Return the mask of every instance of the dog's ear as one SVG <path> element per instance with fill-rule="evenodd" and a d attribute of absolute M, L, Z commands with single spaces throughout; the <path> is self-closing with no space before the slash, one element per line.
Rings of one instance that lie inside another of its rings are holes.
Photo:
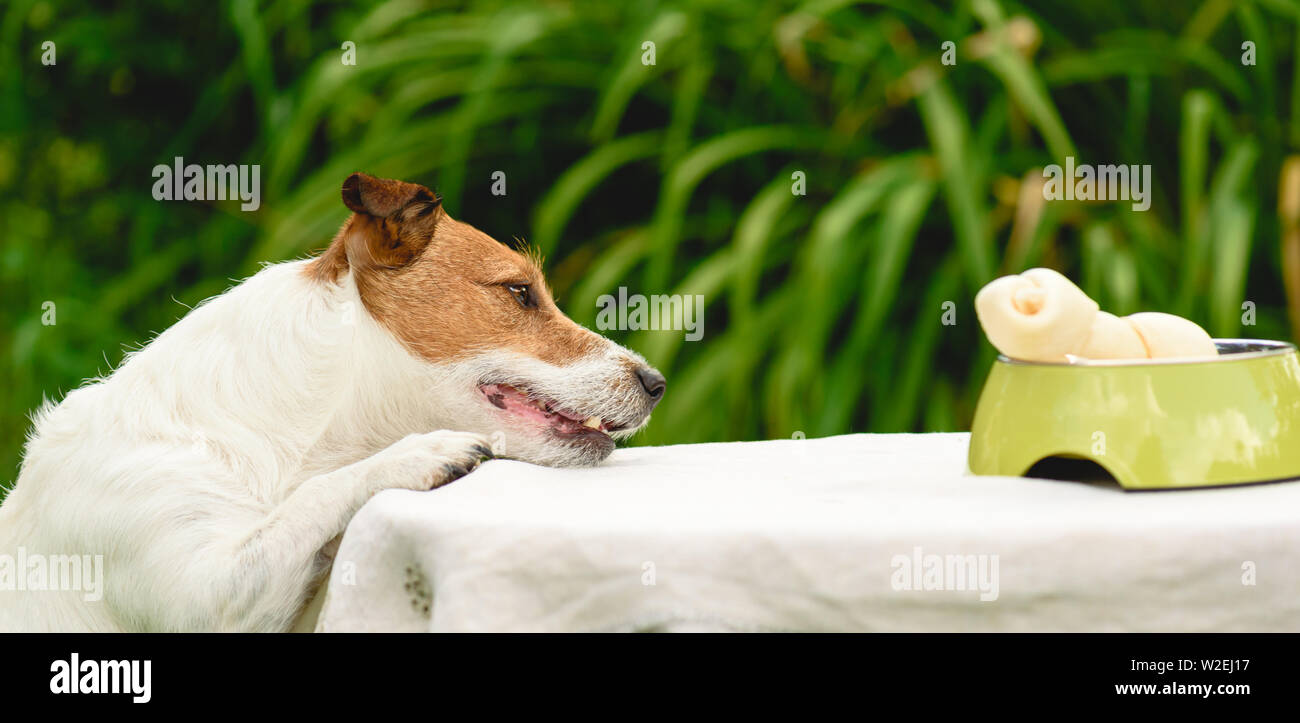
<path fill-rule="evenodd" d="M 421 185 L 397 180 L 377 178 L 363 173 L 353 173 L 342 184 L 342 198 L 345 205 L 354 212 L 378 218 L 389 217 L 411 204 L 417 203 L 437 204 L 440 200 L 433 192 Z"/>
<path fill-rule="evenodd" d="M 355 213 L 344 229 L 346 262 L 355 269 L 380 268 L 398 269 L 413 260 L 430 241 L 441 215 L 440 198 L 422 185 L 397 180 L 377 178 L 363 173 L 354 173 L 344 181 L 341 194 L 345 205 Z"/>

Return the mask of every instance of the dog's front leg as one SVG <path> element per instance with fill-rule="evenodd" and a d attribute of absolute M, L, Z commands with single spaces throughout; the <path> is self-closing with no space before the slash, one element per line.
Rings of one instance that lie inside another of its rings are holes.
<path fill-rule="evenodd" d="M 334 471 L 307 479 L 237 546 L 228 601 L 222 608 L 220 628 L 240 630 L 286 630 L 291 626 L 313 580 L 318 552 L 332 539 L 341 534 L 355 513 L 375 494 L 386 489 L 428 490 L 446 484 L 475 468 L 482 459 L 492 456 L 488 440 L 477 434 L 443 431 L 408 436 L 373 456 Z"/>

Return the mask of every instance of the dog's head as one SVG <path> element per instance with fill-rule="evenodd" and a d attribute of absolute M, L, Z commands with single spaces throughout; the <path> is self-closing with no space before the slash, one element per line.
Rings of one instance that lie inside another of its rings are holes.
<path fill-rule="evenodd" d="M 504 448 L 504 456 L 547 465 L 592 465 L 611 454 L 615 439 L 629 436 L 645 424 L 665 390 L 665 378 L 637 354 L 573 322 L 559 310 L 545 282 L 538 261 L 447 215 L 436 195 L 423 186 L 356 173 L 344 181 L 343 202 L 353 213 L 329 248 L 309 266 L 316 279 L 333 282 L 350 272 L 366 311 L 428 369 L 430 404 L 436 406 L 439 420 L 447 426 L 486 435 Z"/>

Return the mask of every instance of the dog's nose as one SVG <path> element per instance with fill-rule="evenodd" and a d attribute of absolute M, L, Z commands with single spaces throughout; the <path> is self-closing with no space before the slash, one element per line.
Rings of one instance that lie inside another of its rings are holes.
<path fill-rule="evenodd" d="M 636 370 L 636 374 L 644 390 L 652 399 L 657 401 L 663 396 L 666 386 L 666 381 L 663 375 L 653 368 L 647 366 L 645 367 L 640 367 Z"/>

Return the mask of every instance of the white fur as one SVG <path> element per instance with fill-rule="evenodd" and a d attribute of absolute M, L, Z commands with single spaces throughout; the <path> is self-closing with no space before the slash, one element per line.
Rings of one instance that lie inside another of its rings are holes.
<path fill-rule="evenodd" d="M 475 387 L 481 381 L 528 380 L 537 392 L 578 405 L 589 413 L 640 425 L 650 409 L 634 399 L 624 364 L 640 358 L 607 341 L 604 354 L 561 367 L 502 350 L 485 350 L 467 361 L 433 364 L 415 357 L 366 313 L 350 276 L 333 285 L 309 280 L 300 261 L 270 266 L 224 294 L 203 303 L 104 378 L 96 379 L 37 412 L 16 487 L 0 508 L 0 554 L 14 555 L 20 546 L 33 553 L 104 556 L 104 595 L 100 602 L 87 602 L 80 591 L 42 592 L 0 590 L 0 631 L 287 630 L 329 561 L 321 551 L 342 532 L 353 515 L 372 495 L 385 488 L 430 489 L 473 467 L 499 428 L 508 456 L 546 464 L 593 463 L 560 444 L 504 424 Z"/>

